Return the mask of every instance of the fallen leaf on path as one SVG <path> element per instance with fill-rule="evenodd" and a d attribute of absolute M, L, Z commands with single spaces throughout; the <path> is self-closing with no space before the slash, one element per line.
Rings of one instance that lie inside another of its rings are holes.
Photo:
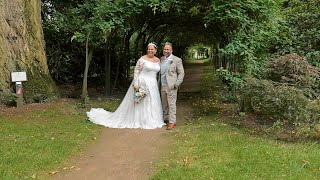
<path fill-rule="evenodd" d="M 184 159 L 183 158 L 184 166 L 188 166 L 189 164 L 189 157 L 186 155 Z"/>
<path fill-rule="evenodd" d="M 69 169 L 67 167 L 63 167 L 63 170 Z"/>
<path fill-rule="evenodd" d="M 71 166 L 70 169 L 76 168 L 75 167 L 75 166 Z"/>
<path fill-rule="evenodd" d="M 30 177 L 33 179 L 35 179 L 36 178 L 36 174 L 34 174 Z"/>
<path fill-rule="evenodd" d="M 302 167 L 306 167 L 309 163 L 309 161 L 305 160 L 303 160 L 304 165 L 303 163 Z"/>
<path fill-rule="evenodd" d="M 77 171 L 81 169 L 82 168 L 77 168 L 74 170 L 78 170 Z"/>
<path fill-rule="evenodd" d="M 58 171 L 50 171 L 49 173 L 50 175 L 54 175 L 58 173 Z"/>
<path fill-rule="evenodd" d="M 91 139 L 95 140 L 98 138 L 94 137 Z"/>

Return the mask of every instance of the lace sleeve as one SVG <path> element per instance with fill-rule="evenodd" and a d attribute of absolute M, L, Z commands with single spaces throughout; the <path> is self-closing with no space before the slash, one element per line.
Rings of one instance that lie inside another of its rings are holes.
<path fill-rule="evenodd" d="M 134 86 L 138 86 L 139 85 L 138 78 L 139 75 L 141 71 L 143 66 L 143 62 L 141 58 L 137 61 L 134 71 L 134 75 L 133 84 Z"/>

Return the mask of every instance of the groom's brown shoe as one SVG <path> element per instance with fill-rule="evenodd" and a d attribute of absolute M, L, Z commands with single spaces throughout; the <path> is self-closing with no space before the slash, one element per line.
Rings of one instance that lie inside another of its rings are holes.
<path fill-rule="evenodd" d="M 171 129 L 175 128 L 176 124 L 172 123 L 168 123 L 166 130 L 173 130 Z"/>

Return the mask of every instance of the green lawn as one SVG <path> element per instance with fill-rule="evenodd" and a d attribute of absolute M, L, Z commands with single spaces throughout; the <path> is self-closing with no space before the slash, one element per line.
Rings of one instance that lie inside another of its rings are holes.
<path fill-rule="evenodd" d="M 246 179 L 250 180 L 255 179 L 294 179 L 301 180 L 320 179 L 320 144 L 317 142 L 300 142 L 292 143 L 274 140 L 274 136 L 262 135 L 256 130 L 226 123 L 233 117 L 224 117 L 220 111 L 225 107 L 217 101 L 219 94 L 219 83 L 215 76 L 213 68 L 205 68 L 205 74 L 202 83 L 203 90 L 198 98 L 189 98 L 191 102 L 186 102 L 194 105 L 194 113 L 198 114 L 185 125 L 180 126 L 171 133 L 169 137 L 173 143 L 168 154 L 156 164 L 157 170 L 155 174 L 151 179 L 157 180 L 160 179 L 202 179 L 206 180 L 215 179 Z M 236 123 L 239 119 L 233 119 L 235 121 Z M 228 118 L 228 120 L 223 119 Z"/>
<path fill-rule="evenodd" d="M 64 102 L 57 102 L 46 104 L 41 108 L 30 108 L 30 110 L 23 107 L 23 112 L 15 111 L 8 115 L 5 113 L 0 115 L 0 155 L 0 179 L 6 179 L 10 180 L 17 179 L 29 179 L 45 175 L 52 171 L 62 171 L 64 166 L 71 157 L 79 155 L 85 148 L 89 144 L 94 142 L 95 137 L 98 137 L 102 129 L 87 120 L 85 113 L 86 109 L 78 107 L 78 102 L 69 100 Z M 107 106 L 112 109 L 118 105 L 118 102 L 95 101 L 92 106 L 98 107 Z"/>
<path fill-rule="evenodd" d="M 173 140 L 174 144 L 171 148 L 171 152 L 166 159 L 158 164 L 159 171 L 154 175 L 152 179 L 320 179 L 320 145 L 315 143 L 287 143 L 273 140 L 261 137 L 251 134 L 248 130 L 234 127 L 219 121 L 213 116 L 208 116 L 178 129 L 170 136 Z"/>

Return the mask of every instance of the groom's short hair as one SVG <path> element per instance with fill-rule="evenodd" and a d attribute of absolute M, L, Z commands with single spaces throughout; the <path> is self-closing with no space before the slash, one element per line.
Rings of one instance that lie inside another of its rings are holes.
<path fill-rule="evenodd" d="M 170 47 L 174 47 L 171 45 L 173 44 L 169 42 L 165 42 L 164 46 L 167 45 L 172 46 Z"/>

